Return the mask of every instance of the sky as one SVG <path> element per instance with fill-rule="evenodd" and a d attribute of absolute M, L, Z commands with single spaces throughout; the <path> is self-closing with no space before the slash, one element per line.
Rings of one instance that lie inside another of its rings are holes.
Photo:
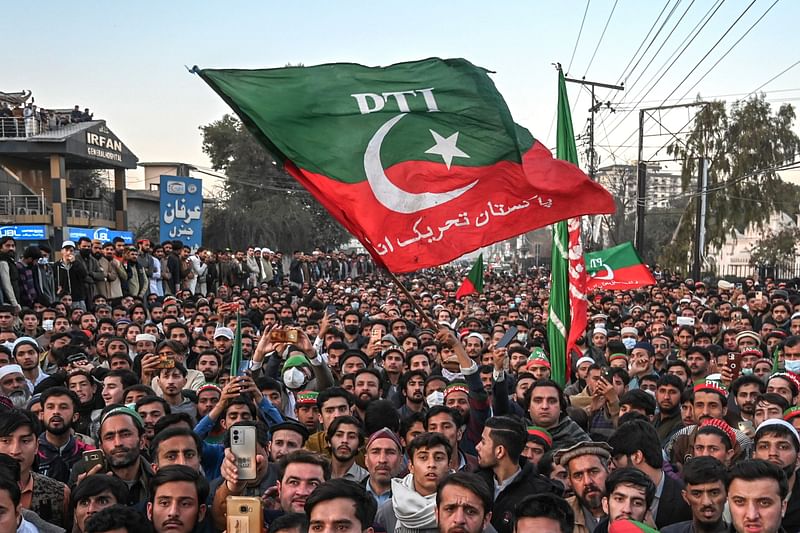
<path fill-rule="evenodd" d="M 557 79 L 553 63 L 560 62 L 570 77 L 614 84 L 625 82 L 626 92 L 598 89 L 596 96 L 602 102 L 611 101 L 614 110 L 597 113 L 596 142 L 601 165 L 636 159 L 637 107 L 688 102 L 699 94 L 705 97 L 724 95 L 728 102 L 743 97 L 800 60 L 800 35 L 795 24 L 800 18 L 800 3 L 793 0 L 670 0 L 449 1 L 361 2 L 340 0 L 279 2 L 265 1 L 208 2 L 204 1 L 66 2 L 28 0 L 4 5 L 4 20 L 20 22 L 5 25 L 0 91 L 32 90 L 38 105 L 51 108 L 89 107 L 142 161 L 179 161 L 207 167 L 199 126 L 215 121 L 231 110 L 201 79 L 185 68 L 268 68 L 300 63 L 354 62 L 372 66 L 432 57 L 463 57 L 496 73 L 492 76 L 516 120 L 551 148 L 554 144 Z M 800 102 L 800 64 L 762 88 L 775 105 Z M 572 84 L 568 87 L 572 103 L 575 134 L 584 131 L 590 105 L 589 93 Z M 658 115 L 665 128 L 676 132 L 690 120 L 689 110 L 678 109 Z M 670 136 L 645 138 L 646 158 L 659 158 L 653 154 Z M 772 5 L 771 9 L 716 67 L 711 67 Z M 140 171 L 131 171 L 129 184 L 143 186 Z M 648 135 L 665 131 L 652 122 L 644 128 Z M 699 32 L 683 53 L 678 53 L 697 27 Z M 707 12 L 719 8 L 701 30 Z M 724 35 L 740 14 L 739 22 Z"/>

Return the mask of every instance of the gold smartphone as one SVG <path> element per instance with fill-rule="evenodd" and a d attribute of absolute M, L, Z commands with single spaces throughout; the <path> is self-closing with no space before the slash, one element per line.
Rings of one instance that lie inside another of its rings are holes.
<path fill-rule="evenodd" d="M 250 481 L 255 480 L 257 476 L 256 467 L 257 432 L 255 426 L 239 426 L 235 425 L 229 429 L 230 433 L 230 447 L 231 453 L 235 456 L 239 479 Z"/>
<path fill-rule="evenodd" d="M 256 497 L 229 496 L 226 498 L 227 516 L 227 533 L 261 533 L 262 529 L 261 525 L 263 521 L 262 502 L 260 498 Z"/>

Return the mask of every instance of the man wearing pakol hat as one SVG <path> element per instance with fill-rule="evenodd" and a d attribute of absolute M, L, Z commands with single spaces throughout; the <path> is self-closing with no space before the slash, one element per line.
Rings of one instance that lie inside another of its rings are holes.
<path fill-rule="evenodd" d="M 800 531 L 800 479 L 797 475 L 797 462 L 800 455 L 800 436 L 795 428 L 788 421 L 776 419 L 768 419 L 761 423 L 756 430 L 754 441 L 754 447 L 753 458 L 767 461 L 776 465 L 783 470 L 787 478 L 790 494 L 782 523 L 782 527 L 787 531 Z"/>
<path fill-rule="evenodd" d="M 575 516 L 574 533 L 593 533 L 598 524 L 605 518 L 606 514 L 603 509 L 602 501 L 605 496 L 605 485 L 608 474 L 608 465 L 611 458 L 611 449 L 609 445 L 603 442 L 584 441 L 564 449 L 557 451 L 554 457 L 554 463 L 563 466 L 567 471 L 575 495 L 566 499 L 572 509 Z"/>
<path fill-rule="evenodd" d="M 72 470 L 69 485 L 74 486 L 89 475 L 107 472 L 125 481 L 130 491 L 130 500 L 125 504 L 132 505 L 149 500 L 149 483 L 154 473 L 149 463 L 140 455 L 144 440 L 144 424 L 139 414 L 130 407 L 119 405 L 107 408 L 101 417 L 99 431 L 101 448 L 105 457 L 105 465 L 95 465 L 89 469 L 84 459 L 75 464 Z"/>

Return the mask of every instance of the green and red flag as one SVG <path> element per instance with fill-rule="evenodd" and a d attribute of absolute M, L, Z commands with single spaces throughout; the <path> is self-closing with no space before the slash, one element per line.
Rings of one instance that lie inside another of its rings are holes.
<path fill-rule="evenodd" d="M 551 378 L 563 386 L 569 379 L 570 369 L 570 355 L 578 338 L 583 334 L 587 324 L 586 278 L 580 233 L 581 227 L 580 217 L 572 217 L 553 225 L 553 245 L 551 255 L 551 283 L 547 326 L 551 365 Z M 557 140 L 557 158 L 577 165 L 578 159 L 565 80 L 563 73 L 559 68 Z"/>
<path fill-rule="evenodd" d="M 607 191 L 589 179 L 573 164 L 553 159 L 549 151 L 514 120 L 486 70 L 463 59 L 430 59 L 380 67 L 340 64 L 256 70 L 234 70 L 194 69 L 235 111 L 270 153 L 351 233 L 368 249 L 377 263 L 394 272 L 407 272 L 443 264 L 479 248 L 576 215 L 613 212 L 615 204 Z"/>
<path fill-rule="evenodd" d="M 483 254 L 480 254 L 468 273 L 464 278 L 461 285 L 458 289 L 455 296 L 458 299 L 471 294 L 483 292 L 484 280 L 484 271 Z"/>
<path fill-rule="evenodd" d="M 656 284 L 656 280 L 648 267 L 643 262 L 631 242 L 627 242 L 614 247 L 596 252 L 586 253 L 585 260 L 588 275 L 587 290 L 623 290 L 652 285 Z"/>

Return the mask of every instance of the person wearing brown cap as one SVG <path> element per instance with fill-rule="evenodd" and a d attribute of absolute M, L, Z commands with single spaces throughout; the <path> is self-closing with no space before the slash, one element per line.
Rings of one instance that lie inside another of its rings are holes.
<path fill-rule="evenodd" d="M 611 449 L 609 445 L 603 442 L 584 441 L 557 451 L 554 457 L 554 462 L 565 467 L 575 495 L 567 499 L 575 515 L 574 533 L 593 533 L 598 524 L 607 515 L 603 510 L 602 501 L 605 494 L 605 484 L 608 474 L 608 464 L 611 457 Z"/>
<path fill-rule="evenodd" d="M 363 482 L 367 493 L 371 495 L 379 506 L 392 498 L 391 480 L 398 475 L 402 467 L 403 452 L 399 437 L 390 429 L 385 427 L 370 436 L 366 446 L 366 465 L 369 475 Z"/>

